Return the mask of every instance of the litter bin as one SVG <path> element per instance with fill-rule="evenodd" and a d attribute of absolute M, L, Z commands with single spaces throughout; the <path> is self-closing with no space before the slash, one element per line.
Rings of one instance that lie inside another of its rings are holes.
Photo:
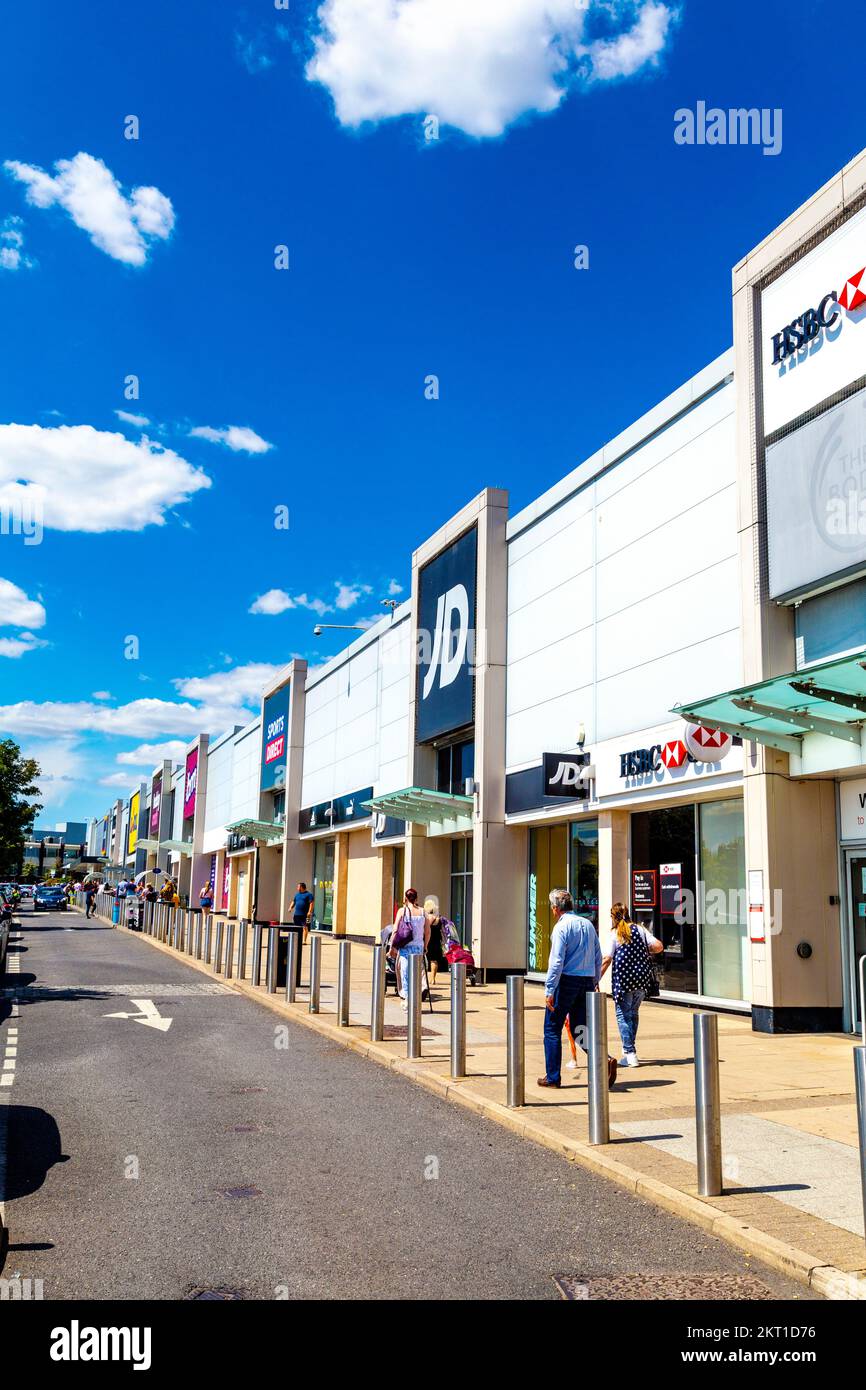
<path fill-rule="evenodd" d="M 288 933 L 294 933 L 298 935 L 297 963 L 296 974 L 296 988 L 301 985 L 301 961 L 303 934 L 303 925 L 281 924 L 278 935 L 277 960 L 277 975 L 276 984 L 278 989 L 285 989 L 287 979 Z"/>
<path fill-rule="evenodd" d="M 111 919 L 112 925 L 118 925 L 120 918 L 120 902 L 116 899 L 112 902 Z"/>

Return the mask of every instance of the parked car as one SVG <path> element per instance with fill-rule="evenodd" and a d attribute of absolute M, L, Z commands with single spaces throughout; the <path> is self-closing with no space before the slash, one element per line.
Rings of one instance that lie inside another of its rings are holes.
<path fill-rule="evenodd" d="M 23 884 L 19 886 L 22 899 L 27 898 L 33 899 L 34 893 L 34 888 L 32 884 Z"/>
<path fill-rule="evenodd" d="M 35 889 L 33 903 L 34 911 L 42 910 L 51 911 L 67 909 L 67 901 L 65 892 L 62 885 L 40 885 Z"/>

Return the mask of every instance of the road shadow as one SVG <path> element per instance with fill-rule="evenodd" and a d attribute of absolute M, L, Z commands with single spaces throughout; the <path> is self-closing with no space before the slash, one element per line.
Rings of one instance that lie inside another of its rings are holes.
<path fill-rule="evenodd" d="M 6 1202 L 30 1195 L 42 1186 L 48 1173 L 56 1164 L 68 1162 L 68 1156 L 62 1152 L 60 1132 L 54 1117 L 41 1108 L 11 1104 L 8 1109 L 7 1158 L 4 1189 L 0 1196 Z"/>

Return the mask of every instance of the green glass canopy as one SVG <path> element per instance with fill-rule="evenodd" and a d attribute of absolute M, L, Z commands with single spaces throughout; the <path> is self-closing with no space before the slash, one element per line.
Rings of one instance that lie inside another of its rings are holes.
<path fill-rule="evenodd" d="M 767 680 L 695 701 L 676 705 L 672 712 L 688 720 L 798 755 L 802 753 L 803 739 L 808 733 L 818 734 L 860 746 L 862 729 L 866 718 L 866 647 L 854 653 Z"/>
<path fill-rule="evenodd" d="M 365 808 L 374 812 L 426 826 L 431 835 L 453 834 L 473 829 L 474 797 L 445 793 L 417 787 L 411 787 L 403 790 L 374 797 L 362 803 Z"/>
<path fill-rule="evenodd" d="M 226 832 L 240 837 L 268 842 L 277 841 L 284 839 L 285 827 L 283 823 L 268 822 L 247 818 L 226 826 Z"/>

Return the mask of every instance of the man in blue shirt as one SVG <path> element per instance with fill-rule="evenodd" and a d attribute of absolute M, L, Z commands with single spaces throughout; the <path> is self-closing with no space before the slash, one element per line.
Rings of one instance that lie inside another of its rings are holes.
<path fill-rule="evenodd" d="M 544 1036 L 546 1076 L 538 1078 L 538 1086 L 559 1088 L 561 1084 L 562 1030 L 567 1016 L 574 1037 L 586 1053 L 586 993 L 596 991 L 602 968 L 602 955 L 596 930 L 589 920 L 575 914 L 572 895 L 566 889 L 555 889 L 549 894 L 550 907 L 556 924 L 552 935 L 548 970 L 545 985 L 546 1006 Z M 613 1057 L 608 1057 L 608 1081 L 611 1088 L 616 1080 L 617 1064 Z"/>
<path fill-rule="evenodd" d="M 312 916 L 314 901 L 314 897 L 307 889 L 307 885 L 303 882 L 298 882 L 297 891 L 293 899 L 293 925 L 304 925 L 304 944 L 307 940 L 310 920 Z"/>

